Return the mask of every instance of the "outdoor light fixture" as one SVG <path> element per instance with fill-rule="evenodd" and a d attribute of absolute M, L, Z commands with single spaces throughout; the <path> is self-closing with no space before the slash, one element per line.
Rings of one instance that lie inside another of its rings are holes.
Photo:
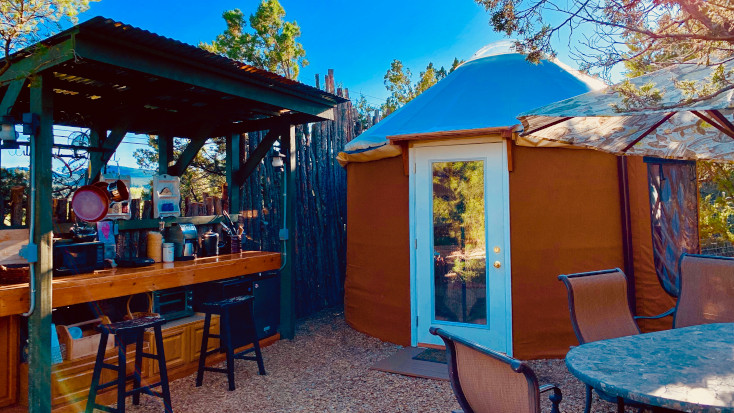
<path fill-rule="evenodd" d="M 274 149 L 274 153 L 271 155 L 271 159 L 272 165 L 276 170 L 283 170 L 284 166 L 284 161 L 283 161 L 286 156 L 280 153 L 279 149 Z"/>
<path fill-rule="evenodd" d="M 0 117 L 0 141 L 11 143 L 17 140 L 17 133 L 15 130 L 15 122 L 14 118 L 10 115 L 4 115 Z"/>

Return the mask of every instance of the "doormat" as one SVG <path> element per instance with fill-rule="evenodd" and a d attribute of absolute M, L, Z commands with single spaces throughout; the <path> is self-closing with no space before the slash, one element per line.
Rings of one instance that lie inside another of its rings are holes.
<path fill-rule="evenodd" d="M 415 359 L 414 357 L 425 350 L 426 348 L 406 347 L 399 350 L 393 355 L 374 364 L 370 369 L 414 377 L 443 380 L 448 381 L 448 366 L 442 363 Z"/>
<path fill-rule="evenodd" d="M 446 350 L 441 350 L 428 348 L 420 353 L 412 357 L 415 360 L 419 360 L 437 363 L 447 364 L 446 354 Z"/>

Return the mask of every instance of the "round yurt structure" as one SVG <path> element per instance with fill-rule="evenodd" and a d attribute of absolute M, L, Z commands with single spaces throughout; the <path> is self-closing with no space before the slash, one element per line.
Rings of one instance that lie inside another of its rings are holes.
<path fill-rule="evenodd" d="M 545 60 L 536 66 L 510 50 L 506 41 L 483 48 L 444 79 L 348 143 L 338 158 L 347 171 L 347 262 L 344 299 L 346 320 L 353 328 L 386 341 L 404 345 L 436 345 L 426 336 L 427 326 L 438 323 L 446 328 L 452 319 L 440 316 L 436 260 L 443 254 L 438 246 L 437 203 L 456 195 L 446 195 L 449 184 L 441 184 L 438 169 L 459 164 L 465 170 L 480 161 L 484 192 L 479 191 L 486 219 L 479 223 L 486 236 L 482 259 L 487 269 L 487 290 L 456 318 L 457 334 L 486 330 L 476 341 L 520 358 L 562 357 L 576 341 L 569 318 L 566 290 L 556 277 L 560 274 L 619 267 L 629 271 L 639 314 L 656 314 L 670 307 L 657 281 L 650 251 L 650 211 L 647 188 L 647 168 L 640 158 L 619 159 L 609 154 L 523 138 L 516 114 L 605 86 L 601 81 L 580 73 L 556 61 Z M 453 188 L 460 197 L 475 191 L 467 180 L 460 189 Z M 457 293 L 466 297 L 471 283 L 463 280 Z M 479 308 L 479 317 L 468 314 Z"/>

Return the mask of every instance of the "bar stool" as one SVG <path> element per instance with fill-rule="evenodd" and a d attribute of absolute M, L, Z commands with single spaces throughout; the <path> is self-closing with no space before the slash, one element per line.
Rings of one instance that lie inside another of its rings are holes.
<path fill-rule="evenodd" d="M 138 405 L 141 393 L 163 398 L 165 411 L 172 413 L 170 394 L 161 328 L 161 325 L 165 323 L 165 319 L 159 316 L 150 316 L 136 319 L 101 325 L 97 327 L 101 334 L 99 346 L 90 389 L 86 406 L 86 413 L 92 412 L 95 408 L 103 411 L 125 413 L 125 397 L 133 395 L 133 405 Z M 160 382 L 147 386 L 141 386 L 141 370 L 143 357 L 159 360 Z M 117 409 L 96 404 L 96 397 L 97 391 L 117 384 Z M 109 334 L 115 334 L 115 344 L 118 349 L 118 365 L 104 363 L 105 352 Z M 143 342 L 145 329 L 153 327 L 156 343 L 157 355 L 143 352 Z M 136 343 L 135 356 L 135 371 L 129 377 L 126 373 L 126 345 Z M 117 379 L 103 384 L 99 384 L 101 372 L 103 368 L 117 371 Z M 126 392 L 126 381 L 133 379 L 133 389 Z M 161 385 L 161 392 L 156 392 L 150 389 Z"/>
<path fill-rule="evenodd" d="M 255 327 L 254 312 L 254 296 L 246 295 L 210 303 L 203 304 L 203 309 L 205 313 L 205 320 L 196 383 L 197 387 L 202 386 L 204 371 L 210 371 L 228 374 L 229 391 L 235 390 L 234 375 L 234 359 L 257 361 L 260 376 L 266 374 Z M 227 368 L 225 369 L 204 366 L 206 357 L 217 352 L 226 352 Z M 216 335 L 209 332 L 212 314 L 218 314 L 220 318 L 220 334 Z M 220 348 L 207 351 L 209 337 L 220 339 Z M 237 353 L 233 350 L 252 343 L 252 348 Z M 256 356 L 244 356 L 254 351 Z"/>

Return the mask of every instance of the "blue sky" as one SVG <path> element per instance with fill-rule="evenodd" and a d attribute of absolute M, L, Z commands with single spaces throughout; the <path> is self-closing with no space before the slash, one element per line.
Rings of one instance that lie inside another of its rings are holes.
<path fill-rule="evenodd" d="M 328 69 L 334 69 L 337 83 L 349 89 L 351 99 L 356 99 L 362 93 L 372 105 L 380 105 L 388 95 L 383 83 L 383 77 L 393 59 L 400 59 L 413 72 L 414 80 L 430 61 L 437 66 L 450 66 L 454 58 L 467 59 L 477 50 L 488 43 L 504 39 L 502 35 L 493 32 L 488 23 L 489 15 L 472 0 L 408 0 L 400 1 L 374 0 L 370 1 L 338 0 L 279 0 L 285 9 L 287 21 L 297 21 L 303 33 L 299 40 L 303 44 L 309 65 L 301 70 L 299 81 L 313 86 L 315 74 L 325 75 Z M 223 11 L 238 8 L 248 15 L 255 12 L 260 0 L 216 0 L 212 1 L 172 0 L 104 0 L 91 4 L 89 10 L 78 17 L 81 22 L 100 15 L 193 45 L 211 41 L 226 28 L 221 16 Z M 136 166 L 132 152 L 147 141 L 144 137 L 129 136 L 123 141 L 116 158 L 122 166 Z M 8 156 L 3 153 L 2 166 L 18 166 L 28 162 L 21 156 Z M 561 53 L 559 57 L 567 63 L 573 63 Z"/>

